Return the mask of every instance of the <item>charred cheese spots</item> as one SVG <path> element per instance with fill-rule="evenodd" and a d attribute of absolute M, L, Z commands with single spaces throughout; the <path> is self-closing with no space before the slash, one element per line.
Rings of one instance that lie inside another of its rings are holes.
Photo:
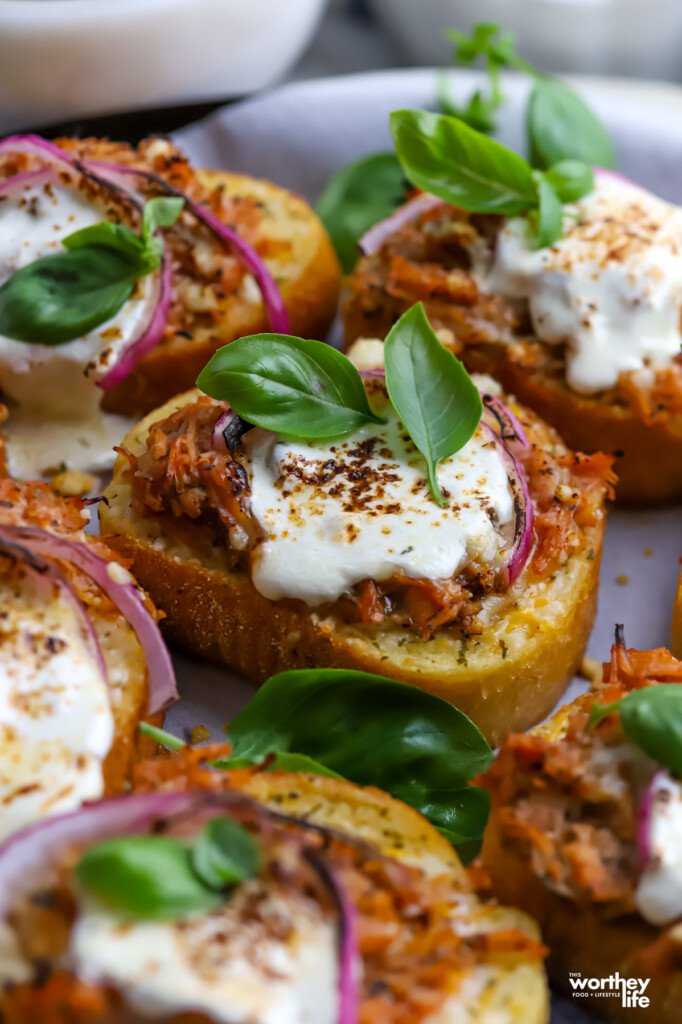
<path fill-rule="evenodd" d="M 0 839 L 38 818 L 75 809 L 84 801 L 101 797 L 104 789 L 102 763 L 113 743 L 114 725 L 107 686 L 101 670 L 86 645 L 76 611 L 41 574 L 3 556 L 0 560 Z"/>
<path fill-rule="evenodd" d="M 437 477 L 448 504 L 441 509 L 429 492 L 424 461 L 388 402 L 384 384 L 374 380 L 368 392 L 374 409 L 385 418 L 384 426 L 368 425 L 343 438 L 332 442 L 297 441 L 261 430 L 245 434 L 244 442 L 250 461 L 250 509 L 264 536 L 252 553 L 252 579 L 257 589 L 269 599 L 297 598 L 312 606 L 335 600 L 365 578 L 380 581 L 396 576 L 434 580 L 451 579 L 467 565 L 483 571 L 503 565 L 506 545 L 502 529 L 513 520 L 513 502 L 505 466 L 495 445 L 480 427 L 463 449 L 440 463 Z"/>
<path fill-rule="evenodd" d="M 566 380 L 576 392 L 593 393 L 614 387 L 621 373 L 666 367 L 680 354 L 682 297 L 682 210 L 617 177 L 597 175 L 595 189 L 582 200 L 565 208 L 565 230 L 562 239 L 550 248 L 535 249 L 525 218 L 511 218 L 498 236 L 494 257 L 474 255 L 474 267 L 482 289 L 528 300 L 530 316 L 536 336 L 549 345 L 566 345 Z"/>
<path fill-rule="evenodd" d="M 236 1024 L 335 1024 L 337 1003 L 337 941 L 334 921 L 326 916 L 318 904 L 293 891 L 286 892 L 258 879 L 241 885 L 231 899 L 211 914 L 176 922 L 122 922 L 121 917 L 99 906 L 84 905 L 71 936 L 71 953 L 79 977 L 86 982 L 109 986 L 125 993 L 128 1005 L 145 1019 L 198 1011 L 213 1021 Z"/>
<path fill-rule="evenodd" d="M 11 473 L 18 478 L 29 479 L 64 465 L 69 469 L 78 470 L 107 468 L 114 461 L 110 450 L 129 426 L 128 418 L 101 413 L 102 390 L 95 383 L 139 333 L 149 313 L 145 303 L 154 284 L 152 274 L 137 280 L 132 296 L 114 317 L 81 338 L 55 346 L 25 343 L 0 336 L 0 390 L 10 406 L 10 417 L 4 429 Z M 82 180 L 79 185 L 66 179 L 36 185 L 28 182 L 21 192 L 4 198 L 0 205 L 0 285 L 16 271 L 41 258 L 64 250 L 60 240 L 73 232 L 104 221 L 127 222 L 131 212 L 103 189 L 101 195 L 94 186 Z"/>

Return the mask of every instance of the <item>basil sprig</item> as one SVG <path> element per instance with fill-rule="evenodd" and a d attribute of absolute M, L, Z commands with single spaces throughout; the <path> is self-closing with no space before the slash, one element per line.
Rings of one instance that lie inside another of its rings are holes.
<path fill-rule="evenodd" d="M 576 161 L 561 161 L 547 173 L 533 169 L 525 160 L 499 143 L 474 130 L 458 119 L 421 110 L 401 110 L 391 114 L 390 123 L 398 157 L 409 180 L 418 187 L 462 208 L 474 212 L 503 214 L 509 216 L 535 212 L 537 243 L 539 247 L 550 245 L 561 237 L 563 225 L 561 197 L 570 195 L 574 200 L 589 192 L 594 184 L 591 168 Z"/>
<path fill-rule="evenodd" d="M 0 287 L 0 335 L 26 343 L 56 346 L 82 336 L 114 317 L 132 294 L 136 281 L 159 268 L 164 243 L 155 234 L 160 228 L 171 226 L 180 214 L 184 202 L 183 198 L 163 197 L 148 200 L 144 207 L 141 237 L 125 225 L 102 222 L 73 233 L 61 240 L 65 251 L 37 259 L 14 273 Z"/>
<path fill-rule="evenodd" d="M 356 367 L 341 353 L 321 342 L 274 334 L 262 334 L 239 339 L 217 351 L 196 380 L 199 388 L 215 399 L 227 401 L 240 418 L 250 424 L 302 439 L 322 439 L 339 437 L 367 423 L 384 422 L 370 409 L 363 381 Z M 447 504 L 438 486 L 436 475 L 437 462 L 461 449 L 473 435 L 482 413 L 481 397 L 462 364 L 439 343 L 420 303 L 408 310 L 393 327 L 386 342 L 386 381 L 389 397 L 412 440 L 427 462 L 429 485 L 434 498 L 443 508 Z"/>
<path fill-rule="evenodd" d="M 228 769 L 261 763 L 268 755 L 275 754 L 274 768 L 340 776 L 361 785 L 374 785 L 422 812 L 454 845 L 468 844 L 481 838 L 489 812 L 488 793 L 468 782 L 491 764 L 493 753 L 482 734 L 465 714 L 445 701 L 415 687 L 380 676 L 344 669 L 314 669 L 284 672 L 270 678 L 228 728 L 227 738 L 232 745 L 232 756 L 217 762 L 217 767 Z"/>
<path fill-rule="evenodd" d="M 677 776 L 682 778 L 682 685 L 665 683 L 635 690 L 610 705 L 602 706 L 595 703 L 592 707 L 588 721 L 588 729 L 614 712 L 619 712 L 621 726 L 628 739 L 654 761 Z"/>
<path fill-rule="evenodd" d="M 334 174 L 327 184 L 316 205 L 316 212 L 325 225 L 344 272 L 351 273 L 358 259 L 357 242 L 373 225 L 387 217 L 404 201 L 407 184 L 400 164 L 394 152 L 376 152 L 347 165 Z"/>
<path fill-rule="evenodd" d="M 441 345 L 429 323 L 422 304 L 418 303 L 406 312 L 390 331 L 384 343 L 385 370 L 388 393 L 392 403 L 414 443 L 426 460 L 430 490 L 441 508 L 448 506 L 438 484 L 436 472 L 438 462 L 462 448 L 472 436 L 480 420 L 483 408 L 480 394 L 464 367 L 448 349 Z"/>
<path fill-rule="evenodd" d="M 506 99 L 501 87 L 500 74 L 502 68 L 511 68 L 531 77 L 533 83 L 526 111 L 527 140 L 531 163 L 536 169 L 547 170 L 562 160 L 575 159 L 593 166 L 615 167 L 613 149 L 608 134 L 599 119 L 581 97 L 564 82 L 542 73 L 516 54 L 514 35 L 502 32 L 498 24 L 483 23 L 476 26 L 471 35 L 451 30 L 447 34 L 455 45 L 455 63 L 469 66 L 480 60 L 484 62 L 488 77 L 488 87 L 473 94 L 466 106 L 459 105 L 451 98 L 445 78 L 439 83 L 439 102 L 443 112 L 460 118 L 473 128 L 486 132 L 494 132 L 496 127 L 495 115 Z"/>
<path fill-rule="evenodd" d="M 123 837 L 98 843 L 87 850 L 76 867 L 76 874 L 81 884 L 101 902 L 123 913 L 136 917 L 152 919 L 177 919 L 213 909 L 223 901 L 229 888 L 256 875 L 260 867 L 260 848 L 253 836 L 231 818 L 220 816 L 211 820 L 191 843 L 156 835 Z"/>

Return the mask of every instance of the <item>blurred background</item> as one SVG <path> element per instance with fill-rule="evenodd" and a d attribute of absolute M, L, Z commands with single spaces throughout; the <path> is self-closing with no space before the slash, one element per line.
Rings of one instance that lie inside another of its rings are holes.
<path fill-rule="evenodd" d="M 169 131 L 199 117 L 223 102 L 253 94 L 283 81 L 399 66 L 450 64 L 453 49 L 443 36 L 444 28 L 470 29 L 478 21 L 496 21 L 516 35 L 518 53 L 542 69 L 558 72 L 682 81 L 682 0 L 0 0 L 0 131 L 56 126 L 72 132 L 101 131 L 132 137 L 150 131 Z M 107 122 L 100 118 L 126 113 Z"/>

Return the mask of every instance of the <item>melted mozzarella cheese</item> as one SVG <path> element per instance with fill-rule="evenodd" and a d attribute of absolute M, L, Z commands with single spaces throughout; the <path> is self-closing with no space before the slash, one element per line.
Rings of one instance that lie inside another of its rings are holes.
<path fill-rule="evenodd" d="M 102 763 L 113 743 L 114 725 L 106 681 L 84 643 L 79 620 L 73 607 L 38 573 L 3 558 L 0 576 L 0 838 L 42 816 L 72 810 L 85 801 L 103 796 Z"/>
<path fill-rule="evenodd" d="M 244 439 L 251 461 L 251 509 L 265 537 L 252 554 L 252 579 L 257 589 L 269 599 L 298 598 L 312 606 L 336 599 L 363 579 L 384 580 L 395 575 L 429 579 L 451 579 L 467 564 L 487 568 L 502 561 L 503 542 L 498 528 L 513 520 L 513 504 L 506 470 L 500 453 L 480 427 L 464 448 L 438 465 L 438 481 L 449 502 L 442 510 L 429 493 L 424 460 L 407 435 L 378 382 L 372 401 L 386 421 L 383 426 L 367 425 L 335 443 L 295 441 L 264 431 L 249 432 Z"/>
<path fill-rule="evenodd" d="M 38 476 L 65 463 L 70 470 L 105 469 L 113 464 L 112 441 L 118 441 L 132 423 L 127 418 L 102 414 L 100 407 L 102 392 L 96 382 L 146 322 L 145 302 L 155 284 L 149 275 L 136 283 L 132 296 L 113 318 L 81 338 L 56 346 L 24 343 L 0 336 L 0 388 L 11 412 L 5 430 L 11 474 L 24 478 Z M 37 186 L 29 184 L 22 192 L 0 203 L 0 285 L 14 272 L 37 259 L 63 250 L 61 239 L 71 233 L 106 220 L 109 211 L 103 201 L 74 187 L 59 182 Z M 121 216 L 121 208 L 112 215 Z"/>
<path fill-rule="evenodd" d="M 325 919 L 317 904 L 297 895 L 268 891 L 264 883 L 255 880 L 239 887 L 232 899 L 211 914 L 179 922 L 123 922 L 115 912 L 85 903 L 72 931 L 70 952 L 79 977 L 87 982 L 109 985 L 122 992 L 127 1002 L 139 1015 L 155 1017 L 195 1011 L 225 1024 L 335 1024 L 338 980 L 336 936 L 333 922 Z"/>
<path fill-rule="evenodd" d="M 566 208 L 563 237 L 550 248 L 535 249 L 524 218 L 510 219 L 500 233 L 491 267 L 473 253 L 474 269 L 486 290 L 527 299 L 535 334 L 547 344 L 566 344 L 566 379 L 571 389 L 589 394 L 615 386 L 620 373 L 667 366 L 680 353 L 682 297 L 682 210 L 623 180 L 598 176 L 594 190 L 576 204 Z"/>
<path fill-rule="evenodd" d="M 654 780 L 651 806 L 647 830 L 649 849 L 648 861 L 642 874 L 636 890 L 636 904 L 644 919 L 655 925 L 666 925 L 682 917 L 682 786 L 666 773 L 660 772 Z"/>

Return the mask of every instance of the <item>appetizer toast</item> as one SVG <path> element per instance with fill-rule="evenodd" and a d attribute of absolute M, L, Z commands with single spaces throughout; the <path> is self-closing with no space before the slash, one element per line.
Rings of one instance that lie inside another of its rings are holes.
<path fill-rule="evenodd" d="M 492 807 L 481 856 L 497 897 L 521 907 L 538 921 L 550 951 L 548 966 L 551 981 L 565 992 L 580 990 L 580 1002 L 618 1022 L 644 1020 L 662 1024 L 677 1022 L 682 991 L 680 917 L 679 841 L 680 783 L 653 760 L 664 755 L 665 739 L 659 736 L 649 747 L 650 758 L 640 748 L 646 741 L 630 739 L 615 702 L 634 696 L 647 697 L 646 688 L 660 689 L 682 682 L 682 665 L 665 650 L 628 651 L 620 638 L 604 668 L 604 680 L 594 690 L 561 709 L 549 722 L 528 734 L 507 737 L 491 769 L 476 781 L 490 790 Z M 614 976 L 641 981 L 630 985 L 649 1001 L 642 1004 L 624 1001 L 620 982 L 609 998 L 571 979 L 607 979 Z M 613 707 L 613 713 L 590 725 L 589 716 L 594 705 Z M 679 730 L 678 704 L 662 713 Z"/>
<path fill-rule="evenodd" d="M 359 338 L 384 337 L 401 314 L 415 301 L 422 300 L 432 324 L 471 371 L 492 374 L 503 386 L 552 425 L 574 450 L 618 453 L 618 499 L 630 503 L 662 503 L 682 495 L 682 373 L 678 239 L 682 236 L 681 212 L 638 187 L 610 175 L 597 175 L 593 192 L 568 210 L 575 214 L 574 225 L 552 247 L 536 250 L 532 239 L 524 240 L 525 219 L 470 213 L 422 193 L 369 235 L 366 250 L 349 282 L 343 310 L 346 347 Z M 627 314 L 615 293 L 620 286 Z"/>
<path fill-rule="evenodd" d="M 536 926 L 523 914 L 480 902 L 450 846 L 420 815 L 381 792 L 326 778 L 286 774 L 219 773 L 201 767 L 199 761 L 222 751 L 208 748 L 140 765 L 134 794 L 122 801 L 93 805 L 81 815 L 80 835 L 65 856 L 69 835 L 55 823 L 48 851 L 46 830 L 32 871 L 2 907 L 18 956 L 0 967 L 0 1009 L 11 1024 L 29 1024 L 57 1003 L 83 1023 L 136 1013 L 165 1023 L 192 1016 L 208 1023 L 234 1019 L 333 1022 L 448 1024 L 464 1019 L 481 1024 L 545 1024 L 549 1005 Z M 242 869 L 227 888 L 202 892 L 197 881 L 193 916 L 188 890 L 184 908 L 164 904 L 163 895 L 137 919 L 124 916 L 132 894 L 106 881 L 100 870 L 130 844 L 146 843 L 149 873 L 138 878 L 137 894 L 156 883 L 150 856 L 180 835 L 196 867 L 201 842 L 218 834 L 216 823 L 232 839 L 232 870 Z M 58 866 L 62 898 L 39 924 L 29 911 L 32 888 L 53 892 Z M 47 953 L 40 983 L 30 969 L 38 942 Z M 60 908 L 66 893 L 76 903 L 67 920 Z M 0 872 L 12 870 L 0 849 Z"/>
<path fill-rule="evenodd" d="M 493 744 L 514 725 L 527 726 L 548 714 L 581 661 L 594 617 L 605 514 L 604 500 L 610 486 L 610 459 L 570 454 L 550 428 L 523 407 L 513 406 L 531 440 L 521 454 L 535 511 L 534 553 L 511 587 L 500 580 L 488 590 L 456 591 L 439 598 L 437 586 L 402 578 L 386 598 L 386 584 L 367 581 L 352 589 L 352 601 L 327 601 L 321 607 L 286 598 L 286 587 L 294 597 L 297 571 L 307 580 L 315 575 L 313 567 L 287 570 L 284 599 L 272 600 L 253 584 L 253 564 L 230 544 L 218 518 L 222 501 L 229 503 L 231 487 L 220 496 L 215 468 L 229 465 L 231 457 L 211 449 L 211 432 L 226 408 L 195 391 L 180 396 L 147 417 L 125 438 L 104 505 L 100 507 L 101 527 L 109 542 L 133 561 L 134 572 L 166 615 L 163 627 L 169 640 L 207 658 L 228 664 L 258 683 L 282 669 L 318 666 L 355 668 L 396 678 L 440 695 L 467 712 Z M 384 533 L 401 528 L 400 505 L 397 513 L 385 519 Z M 360 505 L 353 529 L 362 530 L 364 505 Z M 362 581 L 370 563 L 361 563 L 357 571 Z M 319 553 L 329 563 L 334 544 Z M 189 461 L 176 462 L 179 452 L 192 453 Z M 306 552 L 298 549 L 299 566 L 306 565 Z M 201 466 L 214 467 L 209 480 Z M 367 387 L 384 388 L 376 378 Z"/>
<path fill-rule="evenodd" d="M 175 691 L 171 663 L 158 634 L 153 607 L 146 596 L 131 596 L 132 580 L 118 555 L 83 529 L 90 514 L 82 500 L 61 500 L 43 483 L 18 484 L 0 479 L 0 603 L 2 607 L 2 676 L 5 682 L 1 728 L 3 739 L 0 760 L 0 835 L 4 836 L 34 819 L 75 808 L 83 801 L 123 790 L 130 780 L 132 765 L 141 753 L 151 753 L 150 742 L 137 734 L 140 719 L 150 713 L 158 720 Z"/>

